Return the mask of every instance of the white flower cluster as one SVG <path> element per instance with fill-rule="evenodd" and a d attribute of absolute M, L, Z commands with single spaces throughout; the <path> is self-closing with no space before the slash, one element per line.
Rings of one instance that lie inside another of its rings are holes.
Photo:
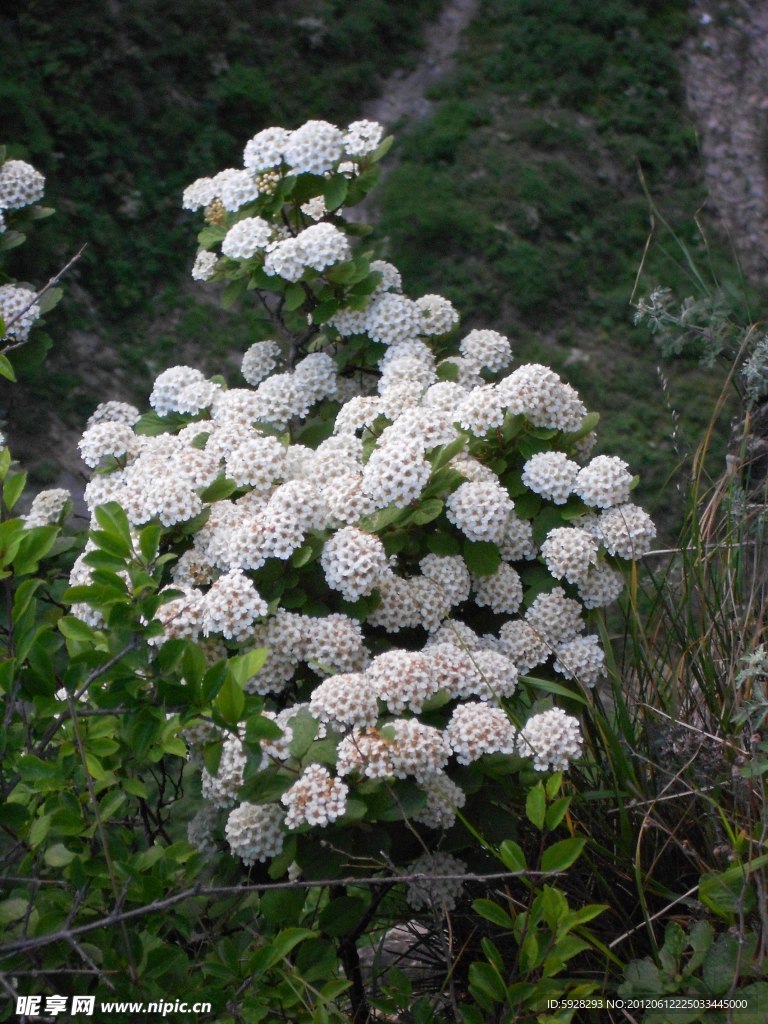
<path fill-rule="evenodd" d="M 582 740 L 578 720 L 568 715 L 561 708 L 552 709 L 531 717 L 520 732 L 518 739 L 518 750 L 521 756 L 533 758 L 534 768 L 539 771 L 551 770 L 556 771 L 567 770 L 571 761 L 580 756 L 582 751 Z"/>
<path fill-rule="evenodd" d="M 600 638 L 587 632 L 588 610 L 614 601 L 623 584 L 619 561 L 644 555 L 655 533 L 648 515 L 629 501 L 633 481 L 622 459 L 588 455 L 586 410 L 575 391 L 544 365 L 511 367 L 511 342 L 495 330 L 472 329 L 458 343 L 458 354 L 435 357 L 459 322 L 453 304 L 437 294 L 411 300 L 390 263 L 355 261 L 339 209 L 328 211 L 336 185 L 356 200 L 360 171 L 374 161 L 384 133 L 376 122 L 358 121 L 345 130 L 316 119 L 293 131 L 268 128 L 247 142 L 243 168 L 195 182 L 184 194 L 187 208 L 207 207 L 208 224 L 217 226 L 222 256 L 202 251 L 195 265 L 199 278 L 252 275 L 248 283 L 285 296 L 277 338 L 251 344 L 241 361 L 245 387 L 228 387 L 188 366 L 174 366 L 157 376 L 149 401 L 157 415 L 140 422 L 133 407 L 105 409 L 90 423 L 80 444 L 83 457 L 97 472 L 85 493 L 90 509 L 108 500 L 120 501 L 133 528 L 154 520 L 170 530 L 163 538 L 177 558 L 169 572 L 173 590 L 156 612 L 157 646 L 174 637 L 215 643 L 218 657 L 266 647 L 264 667 L 243 685 L 248 694 L 260 694 L 283 735 L 256 748 L 257 769 L 293 781 L 281 797 L 265 805 L 242 804 L 230 812 L 225 831 L 231 850 L 248 865 L 276 856 L 291 831 L 347 825 L 362 805 L 349 803 L 361 785 L 373 793 L 417 786 L 425 796 L 411 820 L 426 829 L 450 829 L 467 800 L 460 767 L 487 757 L 529 756 L 537 770 L 565 768 L 583 749 L 577 720 L 554 708 L 517 727 L 526 672 L 593 687 L 605 671 Z M 227 736 L 216 776 L 203 772 L 203 796 L 218 808 L 234 808 L 245 773 L 246 751 L 239 736 Z M 414 887 L 413 906 L 450 905 L 457 887 Z M 413 871 L 460 873 L 463 866 L 439 853 Z M 79 560 L 72 582 L 88 582 L 89 566 Z M 168 430 L 145 437 L 162 416 Z M 96 615 L 83 605 L 74 614 Z"/>
<path fill-rule="evenodd" d="M 32 327 L 39 318 L 41 313 L 36 294 L 27 288 L 11 284 L 0 285 L 0 317 L 5 325 L 5 331 L 2 337 L 17 342 L 25 341 L 28 337 Z"/>
<path fill-rule="evenodd" d="M 233 854 L 239 857 L 246 866 L 269 860 L 282 852 L 285 836 L 283 812 L 275 805 L 258 805 L 243 803 L 230 812 L 225 828 L 226 837 Z"/>
<path fill-rule="evenodd" d="M 293 784 L 280 799 L 287 809 L 285 823 L 287 828 L 295 829 L 305 825 L 325 827 L 345 813 L 347 797 L 349 790 L 347 785 L 339 779 L 332 778 L 328 770 L 317 764 L 311 764 L 306 768 L 297 782 Z"/>
<path fill-rule="evenodd" d="M 19 209 L 38 202 L 43 198 L 45 181 L 45 177 L 31 165 L 23 160 L 12 159 L 4 161 L 0 169 L 0 213 L 9 210 Z"/>
<path fill-rule="evenodd" d="M 413 910 L 429 909 L 441 914 L 454 909 L 458 900 L 462 893 L 464 884 L 460 876 L 468 872 L 466 863 L 450 854 L 440 852 L 424 854 L 411 864 L 408 869 L 409 874 L 427 876 L 422 879 L 411 881 L 407 884 L 406 899 Z"/>
<path fill-rule="evenodd" d="M 23 518 L 25 526 L 29 528 L 54 524 L 58 522 L 71 500 L 71 494 L 67 489 L 57 488 L 41 491 L 35 496 L 28 512 Z"/>

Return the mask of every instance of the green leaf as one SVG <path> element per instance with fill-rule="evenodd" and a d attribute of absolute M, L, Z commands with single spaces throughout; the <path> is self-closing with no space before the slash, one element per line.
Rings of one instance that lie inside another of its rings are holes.
<path fill-rule="evenodd" d="M 586 838 L 568 838 L 554 844 L 543 852 L 541 863 L 541 870 L 557 872 L 566 870 L 576 861 L 581 854 L 586 843 Z"/>
<path fill-rule="evenodd" d="M 258 743 L 263 740 L 271 741 L 279 739 L 284 735 L 284 731 L 272 719 L 259 715 L 250 715 L 247 720 L 246 725 L 246 741 L 252 744 Z"/>
<path fill-rule="evenodd" d="M 543 785 L 539 782 L 527 792 L 525 809 L 527 818 L 534 826 L 540 830 L 544 828 L 546 808 L 546 802 L 545 793 Z"/>
<path fill-rule="evenodd" d="M 3 484 L 3 498 L 6 508 L 11 511 L 21 495 L 26 485 L 27 479 L 27 474 L 23 472 L 7 475 Z"/>
<path fill-rule="evenodd" d="M 60 532 L 58 526 L 44 526 L 26 530 L 19 540 L 17 548 L 12 560 L 14 570 L 17 575 L 25 575 L 36 571 L 40 560 L 44 558 L 50 551 Z"/>
<path fill-rule="evenodd" d="M 382 141 L 370 156 L 369 159 L 374 163 L 380 161 L 389 151 L 394 143 L 395 137 L 391 135 L 384 138 Z"/>
<path fill-rule="evenodd" d="M 305 756 L 315 738 L 318 728 L 318 723 L 308 711 L 304 709 L 290 719 L 290 724 L 293 736 L 290 745 L 291 755 L 300 760 Z"/>
<path fill-rule="evenodd" d="M 562 771 L 557 771 L 552 774 L 545 784 L 545 792 L 548 800 L 554 800 L 560 790 L 562 783 Z"/>
<path fill-rule="evenodd" d="M 463 556 L 469 570 L 474 574 L 484 576 L 493 575 L 498 569 L 501 563 L 501 555 L 497 545 L 488 541 L 473 541 L 465 540 L 463 546 Z"/>
<path fill-rule="evenodd" d="M 228 663 L 230 672 L 237 683 L 242 687 L 258 674 L 267 659 L 268 653 L 268 648 L 254 648 L 241 655 L 230 658 Z"/>
<path fill-rule="evenodd" d="M 12 382 L 16 382 L 17 379 L 12 365 L 6 355 L 0 354 L 0 376 L 4 377 Z"/>
<path fill-rule="evenodd" d="M 63 289 L 54 287 L 47 290 L 37 301 L 41 315 L 45 315 L 57 306 L 62 299 L 64 294 Z M 45 210 L 46 215 L 54 213 L 54 210 Z"/>
<path fill-rule="evenodd" d="M 328 935 L 336 937 L 345 935 L 353 931 L 368 907 L 368 901 L 358 896 L 342 896 L 331 900 L 321 914 L 318 923 L 319 928 Z"/>
<path fill-rule="evenodd" d="M 576 910 L 570 911 L 561 917 L 558 927 L 558 933 L 563 934 L 575 927 L 589 922 L 609 908 L 609 904 L 590 904 Z"/>
<path fill-rule="evenodd" d="M 300 943 L 308 939 L 317 938 L 317 932 L 304 928 L 293 927 L 282 930 L 268 948 L 270 952 L 269 961 L 270 967 L 282 960 Z"/>
<path fill-rule="evenodd" d="M 136 434 L 147 436 L 156 436 L 166 433 L 174 433 L 189 423 L 194 421 L 194 417 L 175 413 L 160 415 L 153 410 L 142 415 L 133 428 Z M 201 422 L 201 431 L 205 429 L 205 424 Z"/>
<path fill-rule="evenodd" d="M 562 437 L 563 443 L 570 444 L 581 439 L 593 431 L 598 425 L 600 418 L 600 414 L 596 412 L 589 412 L 584 418 L 580 426 L 576 431 L 563 433 Z"/>
<path fill-rule="evenodd" d="M 420 506 L 411 513 L 410 520 L 414 525 L 425 525 L 435 519 L 442 513 L 444 505 L 443 501 L 437 498 L 428 498 L 420 504 Z"/>
<path fill-rule="evenodd" d="M 235 679 L 232 673 L 228 672 L 216 697 L 214 704 L 216 709 L 226 723 L 233 725 L 238 723 L 242 714 L 245 703 L 245 698 L 241 684 Z"/>
<path fill-rule="evenodd" d="M 506 987 L 499 973 L 490 963 L 475 962 L 470 965 L 469 974 L 469 982 L 471 987 L 479 990 L 494 1002 L 504 1002 L 506 997 Z"/>
<path fill-rule="evenodd" d="M 285 311 L 290 312 L 299 309 L 303 304 L 307 296 L 304 287 L 299 283 L 289 284 L 285 291 Z"/>
<path fill-rule="evenodd" d="M 6 927 L 14 923 L 22 921 L 28 912 L 29 908 L 29 900 L 24 898 L 14 897 L 0 902 L 0 926 Z"/>
<path fill-rule="evenodd" d="M 519 844 L 512 840 L 505 840 L 499 848 L 499 855 L 503 863 L 508 870 L 516 872 L 523 872 L 527 870 L 525 856 Z"/>
<path fill-rule="evenodd" d="M 65 866 L 75 859 L 76 854 L 71 851 L 62 844 L 58 843 L 48 848 L 45 852 L 44 859 L 47 864 L 52 867 L 61 867 Z"/>
<path fill-rule="evenodd" d="M 221 296 L 220 301 L 222 308 L 229 309 L 233 307 L 245 294 L 247 290 L 248 284 L 246 277 L 238 277 L 233 280 L 230 280 L 224 289 Z"/>
<path fill-rule="evenodd" d="M 121 553 L 126 557 L 130 557 L 134 551 L 129 522 L 123 509 L 115 502 L 109 502 L 103 505 L 97 506 L 94 513 L 96 520 L 101 528 L 120 549 Z"/>
<path fill-rule="evenodd" d="M 372 515 L 362 517 L 360 521 L 360 529 L 367 532 L 377 533 L 398 520 L 404 516 L 404 510 L 393 505 L 389 505 L 384 508 L 380 509 Z"/>
<path fill-rule="evenodd" d="M 314 548 L 311 544 L 307 544 L 295 550 L 291 556 L 291 565 L 296 568 L 301 568 L 309 563 L 314 558 L 316 553 Z"/>
<path fill-rule="evenodd" d="M 233 481 L 224 476 L 220 476 L 201 492 L 201 499 L 205 502 L 209 503 L 219 501 L 228 498 L 238 489 L 238 485 Z"/>
<path fill-rule="evenodd" d="M 198 233 L 197 239 L 201 248 L 208 249 L 222 241 L 226 235 L 228 229 L 224 225 L 208 224 Z"/>
<path fill-rule="evenodd" d="M 526 685 L 550 694 L 562 696 L 581 704 L 587 705 L 589 701 L 580 694 L 571 690 L 566 686 L 552 681 L 526 675 L 520 677 L 520 681 Z"/>
<path fill-rule="evenodd" d="M 328 211 L 333 211 L 341 207 L 347 195 L 348 189 L 348 180 L 344 174 L 333 174 L 326 182 L 323 195 L 324 193 L 325 204 Z"/>
<path fill-rule="evenodd" d="M 571 797 L 562 797 L 555 800 L 547 809 L 545 817 L 545 824 L 548 829 L 553 830 L 561 823 L 570 805 L 571 801 Z"/>
<path fill-rule="evenodd" d="M 457 382 L 459 375 L 459 366 L 455 363 L 447 360 L 438 364 L 436 370 L 438 381 L 446 381 Z"/>
<path fill-rule="evenodd" d="M 461 553 L 461 543 L 457 537 L 451 534 L 437 531 L 429 533 L 426 539 L 427 546 L 430 552 L 442 556 L 455 555 Z"/>
<path fill-rule="evenodd" d="M 478 915 L 487 920 L 503 928 L 511 928 L 514 922 L 508 912 L 506 911 L 496 903 L 487 899 L 478 899 L 473 902 L 473 908 Z"/>
<path fill-rule="evenodd" d="M 283 924 L 298 924 L 301 918 L 306 898 L 305 890 L 275 890 L 265 892 L 261 897 L 259 906 L 260 912 L 264 919 L 271 924 L 277 926 Z"/>
<path fill-rule="evenodd" d="M 291 787 L 296 780 L 296 776 L 278 772 L 275 768 L 269 768 L 254 775 L 243 783 L 240 790 L 240 799 L 255 804 L 263 804 L 275 802 Z"/>
<path fill-rule="evenodd" d="M 57 626 L 60 632 L 68 639 L 79 642 L 93 643 L 94 637 L 94 630 L 83 621 L 73 616 L 64 616 L 58 620 Z"/>
<path fill-rule="evenodd" d="M 742 957 L 739 941 L 736 936 L 726 933 L 719 935 L 704 961 L 702 968 L 702 977 L 710 993 L 721 996 L 726 994 L 732 985 L 738 981 L 739 973 L 739 967 Z"/>
<path fill-rule="evenodd" d="M 439 469 L 449 463 L 453 458 L 464 450 L 468 439 L 463 435 L 456 438 L 451 442 L 435 449 L 429 457 L 429 460 L 435 470 Z"/>

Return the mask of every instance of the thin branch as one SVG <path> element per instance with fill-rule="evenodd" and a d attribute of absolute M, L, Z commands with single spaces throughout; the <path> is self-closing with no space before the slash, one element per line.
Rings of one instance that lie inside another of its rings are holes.
<path fill-rule="evenodd" d="M 49 290 L 55 286 L 70 269 L 81 257 L 87 245 L 87 242 L 80 249 L 67 263 L 64 267 L 55 274 L 34 296 L 27 306 L 22 309 L 6 323 L 6 335 L 9 328 L 23 317 Z M 28 339 L 24 339 L 7 346 L 0 351 L 3 355 L 27 343 Z"/>
<path fill-rule="evenodd" d="M 60 930 L 47 935 L 13 941 L 0 946 L 0 956 L 41 947 L 60 941 L 69 942 L 71 938 L 106 927 L 142 917 L 148 914 L 164 910 L 191 898 L 241 895 L 279 890 L 324 888 L 334 886 L 358 886 L 438 881 L 484 882 L 517 877 L 557 877 L 564 873 L 559 871 L 527 871 L 504 871 L 485 874 L 469 873 L 438 874 L 416 873 L 369 878 L 349 877 L 338 879 L 302 880 L 233 886 L 194 887 L 144 906 L 125 911 L 116 910 L 105 917 L 74 928 Z"/>

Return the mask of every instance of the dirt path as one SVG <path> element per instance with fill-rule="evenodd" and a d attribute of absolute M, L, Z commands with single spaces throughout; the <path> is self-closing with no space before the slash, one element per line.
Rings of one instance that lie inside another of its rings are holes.
<path fill-rule="evenodd" d="M 763 0 L 734 0 L 719 3 L 715 0 L 693 0 L 690 11 L 696 27 L 684 49 L 683 71 L 689 108 L 697 121 L 710 199 L 740 257 L 745 274 L 757 283 L 768 284 L 768 4 Z"/>
<path fill-rule="evenodd" d="M 367 103 L 364 108 L 364 117 L 382 122 L 389 128 L 402 119 L 415 120 L 425 118 L 431 113 L 432 105 L 426 94 L 430 87 L 445 77 L 453 68 L 461 34 L 475 15 L 479 7 L 479 0 L 447 0 L 440 17 L 425 30 L 425 48 L 419 57 L 417 66 L 410 72 L 396 71 L 383 83 L 380 97 Z"/>

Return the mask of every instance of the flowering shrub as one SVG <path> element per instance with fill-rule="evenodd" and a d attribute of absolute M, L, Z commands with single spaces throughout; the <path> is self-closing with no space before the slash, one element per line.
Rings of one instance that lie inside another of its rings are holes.
<path fill-rule="evenodd" d="M 633 479 L 622 459 L 590 455 L 597 419 L 558 375 L 538 363 L 512 368 L 512 345 L 494 330 L 471 330 L 454 343 L 460 316 L 442 296 L 406 297 L 398 269 L 353 243 L 365 230 L 343 214 L 370 191 L 390 141 L 376 122 L 358 121 L 346 128 L 311 120 L 295 131 L 268 128 L 246 143 L 243 169 L 228 169 L 188 186 L 182 205 L 205 213 L 193 278 L 226 283 L 226 302 L 254 293 L 271 319 L 271 337 L 256 341 L 242 359 L 243 387 L 180 365 L 155 379 L 148 414 L 115 402 L 99 407 L 79 443 L 83 459 L 95 471 L 85 493 L 90 510 L 117 501 L 135 531 L 152 522 L 164 527 L 161 547 L 168 557 L 167 602 L 158 608 L 155 647 L 189 639 L 202 645 L 210 661 L 266 649 L 262 669 L 219 695 L 214 722 L 181 712 L 190 754 L 202 757 L 202 795 L 221 817 L 205 816 L 245 865 L 269 861 L 271 874 L 317 871 L 318 841 L 332 833 L 335 851 L 322 860 L 324 878 L 365 848 L 401 865 L 436 847 L 462 810 L 471 818 L 486 800 L 485 783 L 499 775 L 565 769 L 583 748 L 577 718 L 537 697 L 595 685 L 605 660 L 598 637 L 588 633 L 588 609 L 611 603 L 621 590 L 621 564 L 646 554 L 656 531 L 646 513 L 630 501 Z M 94 561 L 82 555 L 71 576 L 81 598 L 74 612 L 93 628 L 104 622 L 89 593 Z"/>

